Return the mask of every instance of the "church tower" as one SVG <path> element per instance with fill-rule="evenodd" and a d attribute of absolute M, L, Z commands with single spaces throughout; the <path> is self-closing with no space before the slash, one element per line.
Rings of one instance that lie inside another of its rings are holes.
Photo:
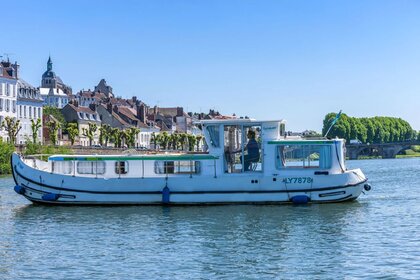
<path fill-rule="evenodd" d="M 50 56 L 47 63 L 47 69 L 42 76 L 41 87 L 46 88 L 56 88 L 57 86 L 57 78 L 56 74 L 52 70 L 52 61 Z"/>

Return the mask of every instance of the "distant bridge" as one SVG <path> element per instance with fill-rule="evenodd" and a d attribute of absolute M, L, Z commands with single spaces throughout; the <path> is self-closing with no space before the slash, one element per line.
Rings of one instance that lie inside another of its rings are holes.
<path fill-rule="evenodd" d="M 349 159 L 357 159 L 361 154 L 368 155 L 377 155 L 383 158 L 395 158 L 398 153 L 409 148 L 414 145 L 420 145 L 420 141 L 411 141 L 407 142 L 402 142 L 384 143 L 362 144 L 346 144 L 346 153 Z"/>

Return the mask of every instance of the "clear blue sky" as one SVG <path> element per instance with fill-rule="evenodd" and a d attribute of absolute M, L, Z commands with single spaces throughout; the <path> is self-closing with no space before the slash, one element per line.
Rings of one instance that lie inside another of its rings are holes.
<path fill-rule="evenodd" d="M 14 1 L 0 1 L 2 24 L 0 53 L 14 53 L 9 57 L 21 64 L 21 77 L 36 86 L 40 85 L 41 74 L 45 71 L 48 54 L 52 56 L 55 72 L 76 91 L 92 88 L 104 77 L 113 88 L 116 94 L 123 97 L 137 96 L 152 106 L 158 102 L 159 106 L 181 106 L 190 111 L 206 111 L 213 108 L 227 114 L 247 115 L 259 119 L 287 119 L 289 129 L 296 131 L 310 129 L 320 131 L 324 114 L 341 110 L 350 116 L 365 117 L 378 115 L 400 117 L 410 122 L 414 129 L 420 130 L 420 1 L 364 1 L 280 1 L 245 1 L 194 1 L 159 0 L 141 1 Z"/>

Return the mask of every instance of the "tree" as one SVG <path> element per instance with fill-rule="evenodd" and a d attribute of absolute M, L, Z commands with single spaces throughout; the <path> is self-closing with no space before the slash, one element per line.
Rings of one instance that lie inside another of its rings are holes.
<path fill-rule="evenodd" d="M 172 149 L 175 150 L 177 149 L 178 145 L 179 138 L 179 134 L 178 133 L 174 133 L 169 136 L 170 138 L 170 140 L 169 141 L 172 146 Z"/>
<path fill-rule="evenodd" d="M 111 131 L 110 135 L 115 147 L 120 148 L 121 148 L 122 140 L 122 131 L 118 128 L 112 128 Z"/>
<path fill-rule="evenodd" d="M 30 121 L 31 121 L 32 139 L 33 144 L 38 142 L 38 132 L 41 127 L 42 127 L 41 118 L 38 118 L 35 122 L 32 118 Z"/>
<path fill-rule="evenodd" d="M 168 147 L 168 144 L 170 140 L 170 138 L 167 132 L 165 130 L 164 132 L 160 134 L 159 144 L 165 151 Z"/>
<path fill-rule="evenodd" d="M 196 144 L 197 152 L 199 151 L 202 139 L 205 138 L 201 135 L 196 135 Z"/>
<path fill-rule="evenodd" d="M 157 145 L 160 141 L 160 134 L 156 134 L 154 131 L 151 135 L 151 141 L 152 141 L 154 145 L 154 149 L 157 149 Z"/>
<path fill-rule="evenodd" d="M 53 145 L 55 145 L 57 144 L 58 136 L 58 132 L 61 126 L 61 125 L 58 121 L 53 118 L 51 118 L 51 120 L 46 123 L 46 125 L 48 129 L 50 137 L 50 139 Z"/>
<path fill-rule="evenodd" d="M 6 116 L 4 120 L 1 124 L 1 128 L 4 128 L 6 131 L 9 137 L 9 140 L 10 144 L 14 145 L 16 141 L 16 137 L 21 128 L 20 121 L 21 120 L 15 120 L 17 119 L 7 116 Z"/>
<path fill-rule="evenodd" d="M 99 144 L 107 146 L 108 144 L 108 142 L 111 137 L 111 133 L 112 129 L 110 125 L 106 124 L 102 124 L 99 128 L 100 133 L 99 140 Z"/>
<path fill-rule="evenodd" d="M 10 158 L 15 149 L 14 144 L 10 143 L 3 142 L 3 140 L 0 136 L 0 175 L 9 174 L 11 174 L 11 169 Z"/>
<path fill-rule="evenodd" d="M 71 144 L 72 145 L 74 145 L 75 140 L 78 135 L 79 137 L 79 133 L 78 124 L 73 122 L 67 124 L 67 130 Z"/>
<path fill-rule="evenodd" d="M 414 140 L 416 137 L 415 131 L 411 128 L 410 124 L 401 118 L 385 117 L 361 118 L 353 118 L 343 114 L 341 117 L 330 131 L 328 137 L 337 137 L 346 139 L 348 141 L 352 139 L 358 139 L 364 143 L 382 143 L 406 141 Z M 323 135 L 327 131 L 336 115 L 335 113 L 330 113 L 325 116 L 323 123 Z"/>
<path fill-rule="evenodd" d="M 64 116 L 61 111 L 61 110 L 55 107 L 49 106 L 44 106 L 43 109 L 43 115 L 49 116 L 53 116 L 60 124 L 60 128 L 65 128 L 67 127 L 66 122 Z"/>
<path fill-rule="evenodd" d="M 92 143 L 94 139 L 95 133 L 97 130 L 97 125 L 94 123 L 90 123 L 89 121 L 88 126 L 88 128 L 82 128 L 82 135 L 88 138 L 89 140 L 89 145 L 92 146 Z"/>
<path fill-rule="evenodd" d="M 194 151 L 194 148 L 197 142 L 196 136 L 192 134 L 189 134 L 188 137 L 188 141 L 189 151 Z"/>
<path fill-rule="evenodd" d="M 184 150 L 186 144 L 188 139 L 188 134 L 184 133 L 180 133 L 178 139 L 180 146 L 181 150 Z"/>
<path fill-rule="evenodd" d="M 128 147 L 135 147 L 136 134 L 137 136 L 140 132 L 140 129 L 135 127 L 131 127 L 127 129 L 126 128 L 125 133 L 126 143 Z"/>

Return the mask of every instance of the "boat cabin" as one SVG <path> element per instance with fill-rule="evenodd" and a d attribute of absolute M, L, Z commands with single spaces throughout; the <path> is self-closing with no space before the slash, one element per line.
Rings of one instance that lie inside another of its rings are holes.
<path fill-rule="evenodd" d="M 215 121 L 202 121 L 203 131 L 209 147 L 209 153 L 223 159 L 223 173 L 227 174 L 250 173 L 261 173 L 274 174 L 282 170 L 294 170 L 301 171 L 307 169 L 324 171 L 334 169 L 340 171 L 344 169 L 344 159 L 342 155 L 344 150 L 344 144 L 343 140 L 329 140 L 325 139 L 319 140 L 307 140 L 299 138 L 291 138 L 286 136 L 285 131 L 285 121 L 281 120 L 273 121 L 258 121 L 246 119 L 233 119 L 235 120 Z"/>
<path fill-rule="evenodd" d="M 76 176 L 87 177 L 115 178 L 134 177 L 148 178 L 153 177 L 211 176 L 215 177 L 224 176 L 234 176 L 240 174 L 254 176 L 276 176 L 282 172 L 311 175 L 339 173 L 345 171 L 343 154 L 344 150 L 344 140 L 306 140 L 298 138 L 290 138 L 285 135 L 285 121 L 281 120 L 273 121 L 258 121 L 246 119 L 235 119 L 231 120 L 207 120 L 201 121 L 202 128 L 208 148 L 207 153 L 165 154 L 154 155 L 146 154 L 107 156 L 92 155 L 80 156 L 50 156 L 48 166 L 40 162 L 36 163 L 41 169 L 53 173 Z"/>

